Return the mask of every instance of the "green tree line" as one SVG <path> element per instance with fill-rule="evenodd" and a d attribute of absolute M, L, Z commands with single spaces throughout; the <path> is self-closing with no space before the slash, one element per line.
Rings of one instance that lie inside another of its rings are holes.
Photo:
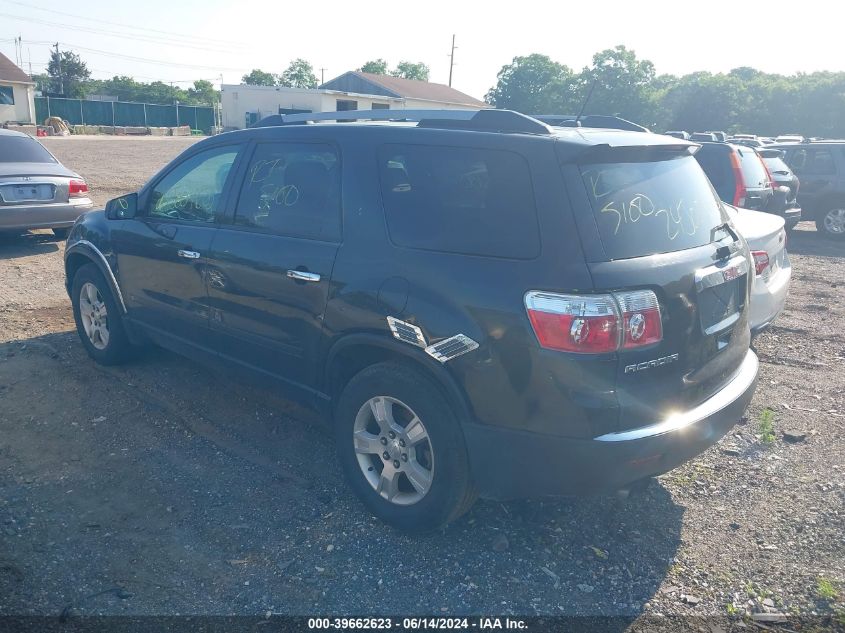
<path fill-rule="evenodd" d="M 593 114 L 617 115 L 659 131 L 669 130 L 746 132 L 769 135 L 794 132 L 808 136 L 845 137 L 845 73 L 824 71 L 791 75 L 765 73 L 749 67 L 736 68 L 727 73 L 697 72 L 681 76 L 657 74 L 653 62 L 639 59 L 633 51 L 621 45 L 595 54 L 590 65 L 578 72 L 541 54 L 516 57 L 498 73 L 496 83 L 485 97 L 491 105 L 531 114 L 578 114 L 592 86 L 593 91 L 584 111 Z"/>

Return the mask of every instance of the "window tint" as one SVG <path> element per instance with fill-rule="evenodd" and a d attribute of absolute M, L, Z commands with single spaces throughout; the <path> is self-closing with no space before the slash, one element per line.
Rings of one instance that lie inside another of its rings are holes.
<path fill-rule="evenodd" d="M 230 171 L 241 146 L 227 146 L 201 152 L 182 162 L 166 175 L 155 187 L 152 192 L 147 215 L 154 218 L 202 222 L 213 222 L 216 212 L 220 211 L 223 190 Z"/>
<path fill-rule="evenodd" d="M 621 259 L 682 250 L 707 244 L 713 241 L 716 228 L 723 224 L 720 205 L 701 168 L 692 156 L 682 157 L 654 162 L 606 163 L 581 165 L 582 177 L 587 189 L 602 242 L 609 259 Z"/>
<path fill-rule="evenodd" d="M 258 228 L 284 235 L 332 241 L 341 237 L 340 189 L 340 165 L 337 150 L 329 144 L 289 143 L 268 143 L 258 145 L 250 161 L 238 201 L 235 218 L 236 224 Z"/>
<path fill-rule="evenodd" d="M 807 150 L 807 160 L 804 168 L 804 172 L 809 174 L 824 175 L 834 175 L 836 171 L 833 154 L 829 149 L 824 149 L 819 148 L 815 149 Z"/>
<path fill-rule="evenodd" d="M 769 169 L 773 175 L 786 176 L 791 172 L 789 168 L 782 158 L 778 157 L 767 157 L 763 159 Z M 786 173 L 777 173 L 779 172 L 788 172 Z"/>
<path fill-rule="evenodd" d="M 735 185 L 733 172 L 730 163 L 729 153 L 725 151 L 723 146 L 702 146 L 694 156 L 717 191 L 728 190 L 733 191 Z"/>
<path fill-rule="evenodd" d="M 740 167 L 742 171 L 745 182 L 745 186 L 749 188 L 759 188 L 766 187 L 769 181 L 768 175 L 760 157 L 756 153 L 753 149 L 743 149 L 737 149 L 740 160 Z"/>
<path fill-rule="evenodd" d="M 528 164 L 520 155 L 508 151 L 419 145 L 386 145 L 379 150 L 380 180 L 390 238 L 397 245 L 410 248 L 506 258 L 528 259 L 539 255 L 540 244 L 534 196 Z"/>
<path fill-rule="evenodd" d="M 56 163 L 56 161 L 50 153 L 37 141 L 29 137 L 12 136 L 2 135 L 0 138 L 0 162 L 9 163 Z"/>

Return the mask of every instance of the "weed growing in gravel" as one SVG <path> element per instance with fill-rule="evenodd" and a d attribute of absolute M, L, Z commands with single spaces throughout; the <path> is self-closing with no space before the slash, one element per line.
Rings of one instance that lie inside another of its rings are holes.
<path fill-rule="evenodd" d="M 774 428 L 774 413 L 771 409 L 767 408 L 761 412 L 759 426 L 759 431 L 762 441 L 767 444 L 773 443 L 775 439 Z"/>
<path fill-rule="evenodd" d="M 832 601 L 838 597 L 838 593 L 832 581 L 824 577 L 820 577 L 817 582 L 816 592 L 819 597 L 827 601 Z"/>

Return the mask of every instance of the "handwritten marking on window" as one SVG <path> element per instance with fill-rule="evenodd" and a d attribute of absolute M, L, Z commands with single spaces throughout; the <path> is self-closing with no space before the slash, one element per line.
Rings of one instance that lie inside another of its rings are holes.
<path fill-rule="evenodd" d="M 268 179 L 276 171 L 285 167 L 286 161 L 283 157 L 271 160 L 260 160 L 255 163 L 250 171 L 250 176 L 249 180 L 250 184 L 262 182 Z"/>
<path fill-rule="evenodd" d="M 259 205 L 260 210 L 269 210 L 271 204 L 287 206 L 292 206 L 298 202 L 300 195 L 299 189 L 292 184 L 279 187 L 271 184 L 262 186 L 260 191 L 261 195 Z"/>
<path fill-rule="evenodd" d="M 684 199 L 678 200 L 677 204 L 659 208 L 647 195 L 638 193 L 629 201 L 611 201 L 605 204 L 600 210 L 601 214 L 614 214 L 616 222 L 613 235 L 619 234 L 620 230 L 630 224 L 635 224 L 646 218 L 657 218 L 665 215 L 665 230 L 669 240 L 674 240 L 682 233 L 693 236 L 699 228 L 696 221 L 692 206 L 684 206 Z"/>

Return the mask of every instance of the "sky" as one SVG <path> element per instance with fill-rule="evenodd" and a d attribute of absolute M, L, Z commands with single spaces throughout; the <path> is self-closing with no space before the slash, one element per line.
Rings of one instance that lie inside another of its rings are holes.
<path fill-rule="evenodd" d="M 238 84 L 242 75 L 255 68 L 280 74 L 294 57 L 306 58 L 326 81 L 379 56 L 394 65 L 401 60 L 422 61 L 431 67 L 431 81 L 447 83 L 452 34 L 457 35 L 453 87 L 481 99 L 495 83 L 498 71 L 516 56 L 541 52 L 577 71 L 589 64 L 594 52 L 622 44 L 654 63 L 658 73 L 682 74 L 700 70 L 723 72 L 742 65 L 787 74 L 820 70 L 845 71 L 845 55 L 841 54 L 841 20 L 845 13 L 834 1 L 709 0 L 705 2 L 641 0 L 566 3 L 537 1 L 525 4 L 492 0 L 470 2 L 433 0 L 410 3 L 344 2 L 332 0 L 297 2 L 286 0 L 237 2 L 230 0 L 77 0 L 73 3 L 56 0 L 0 0 L 0 52 L 15 61 L 14 37 L 22 37 L 23 70 L 44 73 L 51 43 L 79 53 L 96 79 L 128 74 L 140 81 L 162 80 L 187 87 L 195 79 Z"/>

